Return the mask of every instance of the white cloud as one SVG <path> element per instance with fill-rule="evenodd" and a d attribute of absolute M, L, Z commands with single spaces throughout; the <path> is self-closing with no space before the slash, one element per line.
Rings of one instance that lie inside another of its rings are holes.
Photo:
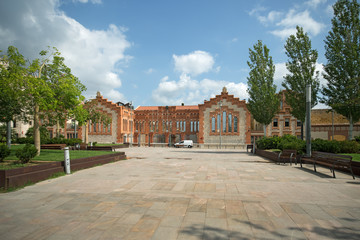
<path fill-rule="evenodd" d="M 318 35 L 325 26 L 325 25 L 314 20 L 310 15 L 309 11 L 306 10 L 302 12 L 297 12 L 293 9 L 292 9 L 287 13 L 286 17 L 276 24 L 278 26 L 282 28 L 281 30 L 275 30 L 271 32 L 273 34 L 282 38 L 283 39 L 296 32 L 296 26 L 298 25 L 302 27 L 303 27 L 304 31 L 309 33 L 310 34 L 315 36 Z"/>
<path fill-rule="evenodd" d="M 155 72 L 155 69 L 151 68 L 150 68 L 144 72 L 147 74 L 151 74 Z"/>
<path fill-rule="evenodd" d="M 275 66 L 274 82 L 277 86 L 278 91 L 279 90 L 283 89 L 282 85 L 281 85 L 284 80 L 284 76 L 287 74 L 289 74 L 289 72 L 286 67 L 286 63 L 276 63 Z M 327 81 L 324 78 L 322 74 L 324 71 L 323 64 L 317 62 L 315 65 L 315 71 L 318 71 L 319 73 L 320 87 L 323 85 L 325 85 Z"/>
<path fill-rule="evenodd" d="M 243 83 L 238 83 L 223 81 L 218 81 L 209 79 L 197 80 L 192 79 L 189 75 L 182 73 L 178 81 L 168 81 L 168 77 L 165 81 L 161 80 L 156 90 L 153 91 L 152 96 L 153 99 L 156 103 L 164 105 L 179 105 L 182 103 L 189 105 L 202 103 L 204 100 L 208 100 L 212 97 L 221 93 L 223 86 L 227 87 L 229 94 L 233 94 L 235 97 L 239 97 L 241 99 L 247 99 L 248 95 L 246 91 L 247 89 L 247 85 Z"/>
<path fill-rule="evenodd" d="M 258 20 L 262 23 L 266 25 L 270 23 L 272 23 L 279 19 L 283 14 L 282 12 L 276 11 L 270 11 L 267 16 L 258 16 Z"/>
<path fill-rule="evenodd" d="M 127 40 L 124 33 L 126 29 L 113 25 L 109 25 L 108 29 L 100 30 L 92 30 L 85 27 L 75 20 L 67 16 L 59 10 L 57 1 L 31 1 L 31 4 L 25 0 L 20 1 L 0 1 L 0 8 L 7 10 L 5 14 L 0 15 L 0 49 L 6 50 L 7 46 L 12 45 L 18 47 L 20 52 L 26 57 L 31 59 L 38 58 L 40 51 L 46 49 L 46 46 L 53 46 L 57 47 L 64 57 L 67 65 L 71 68 L 73 73 L 88 89 L 84 96 L 94 96 L 98 90 L 106 97 L 113 101 L 124 100 L 124 96 L 118 90 L 122 85 L 121 80 L 119 75 L 122 71 L 120 67 L 125 65 L 132 57 L 125 55 L 125 51 L 132 45 Z"/>
<path fill-rule="evenodd" d="M 89 0 L 91 1 L 87 0 L 73 0 L 73 2 L 87 3 L 90 2 L 94 4 L 101 4 L 102 2 L 102 0 Z"/>
<path fill-rule="evenodd" d="M 326 3 L 327 0 L 310 0 L 306 2 L 305 3 L 305 4 L 313 8 L 317 8 L 318 6 L 319 5 L 323 3 Z"/>
<path fill-rule="evenodd" d="M 261 23 L 265 26 L 273 28 L 270 33 L 282 39 L 288 38 L 291 34 L 296 34 L 296 25 L 303 27 L 304 31 L 308 33 L 313 36 L 317 35 L 325 28 L 324 24 L 315 20 L 311 15 L 309 10 L 317 8 L 321 4 L 325 3 L 327 0 L 310 0 L 301 4 L 297 4 L 286 12 L 276 11 L 269 11 L 266 15 L 266 9 L 262 7 L 258 7 L 253 9 L 249 14 L 251 16 L 255 16 L 258 20 Z"/>
<path fill-rule="evenodd" d="M 214 61 L 213 57 L 208 53 L 204 51 L 195 51 L 191 53 L 186 55 L 182 55 L 178 56 L 174 54 L 173 57 L 175 65 L 175 70 L 180 72 L 183 73 L 190 74 L 194 76 L 204 73 L 208 72 L 213 69 Z"/>

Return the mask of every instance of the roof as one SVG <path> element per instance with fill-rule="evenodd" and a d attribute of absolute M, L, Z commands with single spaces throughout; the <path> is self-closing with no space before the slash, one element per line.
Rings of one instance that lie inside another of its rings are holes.
<path fill-rule="evenodd" d="M 158 109 L 165 106 L 139 106 L 134 110 L 139 111 L 153 111 L 160 110 Z M 187 105 L 183 106 L 172 106 L 170 107 L 175 107 L 176 110 L 197 110 L 199 109 L 198 105 Z"/>

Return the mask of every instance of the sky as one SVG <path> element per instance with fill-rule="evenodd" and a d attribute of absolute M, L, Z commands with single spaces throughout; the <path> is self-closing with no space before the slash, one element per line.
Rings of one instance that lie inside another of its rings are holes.
<path fill-rule="evenodd" d="M 0 49 L 5 53 L 9 45 L 15 46 L 29 60 L 39 58 L 39 52 L 50 46 L 58 48 L 72 72 L 88 88 L 83 94 L 87 99 L 94 98 L 99 90 L 104 98 L 116 102 L 132 102 L 134 106 L 179 105 L 197 105 L 221 93 L 223 86 L 227 87 L 229 93 L 242 100 L 248 98 L 247 89 L 249 51 L 259 39 L 269 48 L 275 67 L 274 82 L 280 92 L 283 77 L 287 72 L 285 64 L 288 60 L 284 48 L 285 41 L 291 34 L 295 34 L 297 25 L 301 26 L 311 39 L 313 49 L 318 50 L 317 70 L 321 73 L 326 62 L 324 44 L 324 40 L 331 28 L 332 6 L 336 0 L 169 0 L 10 0 L 0 0 Z M 323 108 L 327 106 L 320 104 L 314 108 Z M 321 85 L 327 82 L 320 76 Z"/>

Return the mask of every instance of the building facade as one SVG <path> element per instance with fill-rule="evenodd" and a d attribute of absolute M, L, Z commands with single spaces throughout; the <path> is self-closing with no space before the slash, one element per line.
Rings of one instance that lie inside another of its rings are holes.
<path fill-rule="evenodd" d="M 96 103 L 97 109 L 111 118 L 111 124 L 91 122 L 86 126 L 77 126 L 75 121 L 68 120 L 64 128 L 59 129 L 59 133 L 68 138 L 81 138 L 84 142 L 88 134 L 88 142 L 109 143 L 128 143 L 145 146 L 167 146 L 183 140 L 193 140 L 196 146 L 207 148 L 243 148 L 247 144 L 253 143 L 256 139 L 264 136 L 263 125 L 255 121 L 248 110 L 245 101 L 228 94 L 225 86 L 220 94 L 198 105 L 164 106 L 140 106 L 134 109 L 131 103 L 124 104 L 120 102 L 114 103 L 106 99 L 98 92 L 96 98 L 92 100 Z M 325 109 L 313 109 L 311 113 L 311 133 L 313 139 L 319 138 L 329 140 L 344 140 L 348 138 L 349 122 L 342 116 Z M 274 117 L 272 123 L 266 126 L 266 136 L 282 136 L 287 134 L 300 137 L 301 133 L 301 122 L 291 115 L 290 106 L 286 103 L 284 91 L 279 93 L 281 99 L 279 112 Z M 22 125 L 21 121 L 14 123 L 18 133 L 19 137 L 25 136 L 27 129 L 32 126 L 31 122 Z M 360 122 L 354 123 L 353 136 L 360 136 Z M 48 127 L 51 138 L 56 136 L 57 127 Z"/>
<path fill-rule="evenodd" d="M 79 138 L 84 139 L 87 130 L 88 138 L 88 142 L 111 143 L 118 143 L 131 142 L 133 141 L 134 111 L 132 106 L 130 103 L 124 104 L 120 102 L 114 103 L 110 101 L 105 98 L 98 92 L 96 98 L 91 101 L 95 101 L 97 109 L 103 113 L 109 116 L 111 120 L 111 124 L 105 124 L 101 122 L 90 122 L 86 127 L 82 126 L 79 127 L 78 134 Z"/>

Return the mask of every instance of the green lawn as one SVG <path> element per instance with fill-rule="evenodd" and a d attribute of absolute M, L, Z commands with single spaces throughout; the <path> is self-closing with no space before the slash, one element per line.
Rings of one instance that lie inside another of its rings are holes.
<path fill-rule="evenodd" d="M 352 156 L 352 160 L 355 161 L 360 162 L 360 154 L 350 154 L 346 153 L 343 155 L 348 155 Z"/>
<path fill-rule="evenodd" d="M 17 168 L 21 167 L 30 166 L 34 164 L 30 162 L 29 164 L 23 164 L 17 163 L 18 159 L 15 155 L 16 150 L 20 149 L 25 146 L 23 145 L 12 145 L 11 150 L 11 154 L 6 159 L 5 157 L 5 162 L 0 164 L 0 170 Z M 63 161 L 64 159 L 64 151 L 62 150 L 41 150 L 40 156 L 38 156 L 31 160 L 32 161 L 36 162 L 37 161 Z M 73 159 L 89 157 L 94 156 L 110 154 L 114 154 L 116 152 L 106 151 L 97 151 L 77 150 L 70 150 L 70 160 Z"/>

